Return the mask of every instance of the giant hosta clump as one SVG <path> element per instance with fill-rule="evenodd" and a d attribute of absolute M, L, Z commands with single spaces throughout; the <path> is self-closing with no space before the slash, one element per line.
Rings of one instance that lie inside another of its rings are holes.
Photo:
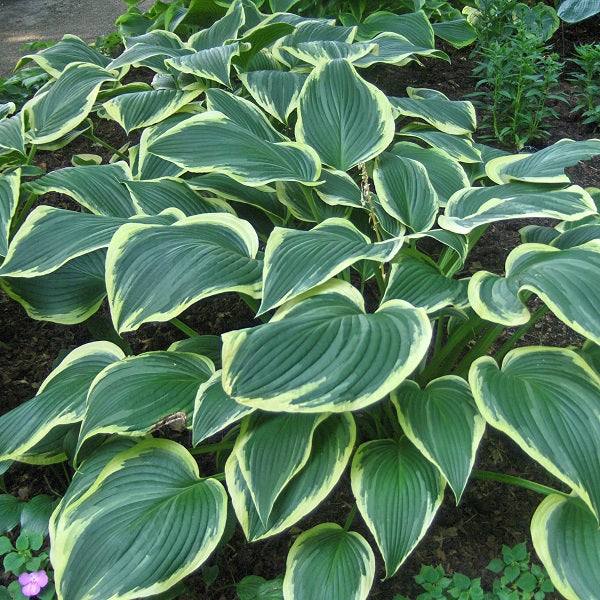
<path fill-rule="evenodd" d="M 408 88 L 406 97 L 389 97 L 361 75 L 361 69 L 379 62 L 401 65 L 420 56 L 445 57 L 433 48 L 433 31 L 423 14 L 370 16 L 360 29 L 286 13 L 262 14 L 252 2 L 235 0 L 227 10 L 210 2 L 170 17 L 170 31 L 155 29 L 128 36 L 123 54 L 108 61 L 72 35 L 33 58 L 54 78 L 16 115 L 10 105 L 0 112 L 0 272 L 2 286 L 33 318 L 69 324 L 88 320 L 106 299 L 116 333 L 131 332 L 148 322 L 171 321 L 199 300 L 230 291 L 242 295 L 263 323 L 216 336 L 196 336 L 162 350 L 128 357 L 110 341 L 93 342 L 71 352 L 45 381 L 34 398 L 0 418 L 0 459 L 46 464 L 70 459 L 77 471 L 51 521 L 51 552 L 59 598 L 137 598 L 160 593 L 199 567 L 219 544 L 225 528 L 227 497 L 249 542 L 282 533 L 319 505 L 347 472 L 358 510 L 371 532 L 391 578 L 434 520 L 448 483 L 458 502 L 469 480 L 486 423 L 502 431 L 572 491 L 549 493 L 531 522 L 534 543 L 558 590 L 569 598 L 592 598 L 599 584 L 593 558 L 600 552 L 600 379 L 598 374 L 600 251 L 599 190 L 572 185 L 563 168 L 600 153 L 600 140 L 561 141 L 535 154 L 511 155 L 474 143 L 475 115 L 469 102 L 453 101 L 435 90 Z M 284 598 L 312 598 L 318 589 L 333 599 L 367 598 L 374 576 L 374 549 L 346 523 L 323 523 L 301 534 L 288 553 Z M 140 129 L 139 141 L 106 164 L 76 165 L 39 176 L 31 164 L 36 148 L 65 148 L 77 136 L 91 135 L 89 116 L 110 119 L 127 133 Z M 522 217 L 558 219 L 556 228 L 529 226 L 523 230 L 523 244 L 509 253 L 504 273 L 461 274 L 470 251 L 490 223 Z M 588 341 L 580 348 L 512 347 L 547 309 Z M 215 450 L 229 451 L 223 473 L 199 473 L 192 454 L 218 435 Z M 171 416 L 193 430 L 191 447 L 150 437 Z M 52 190 L 68 195 L 84 208 L 79 212 L 31 204 Z M 141 65 L 156 72 L 152 82 L 121 84 L 124 75 Z M 493 345 L 506 327 L 518 327 L 501 347 Z M 527 301 L 533 294 L 541 301 L 533 316 Z"/>

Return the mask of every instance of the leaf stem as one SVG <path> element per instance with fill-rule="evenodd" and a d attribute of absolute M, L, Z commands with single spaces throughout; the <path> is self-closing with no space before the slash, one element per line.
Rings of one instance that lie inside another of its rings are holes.
<path fill-rule="evenodd" d="M 84 135 L 88 138 L 114 153 L 116 155 L 123 160 L 128 161 L 128 157 L 124 154 L 103 140 L 99 138 L 92 132 L 89 132 Z"/>
<path fill-rule="evenodd" d="M 563 496 L 569 498 L 569 494 L 541 484 L 522 478 L 495 472 L 487 471 L 482 471 L 476 470 L 471 473 L 472 477 L 478 479 L 496 481 L 525 488 L 543 495 L 558 494 Z"/>
<path fill-rule="evenodd" d="M 195 455 L 199 455 L 226 450 L 232 449 L 235 443 L 235 439 L 230 441 L 224 441 L 217 443 L 198 447 L 189 449 L 190 454 Z"/>
<path fill-rule="evenodd" d="M 176 318 L 170 319 L 170 323 L 187 335 L 189 337 L 196 337 L 200 335 L 200 334 L 180 320 Z"/>
<path fill-rule="evenodd" d="M 349 529 L 352 523 L 357 511 L 357 507 L 355 503 L 352 507 L 350 512 L 346 520 L 344 527 L 344 531 L 349 531 Z"/>
<path fill-rule="evenodd" d="M 542 305 L 534 314 L 527 323 L 518 328 L 499 349 L 494 355 L 494 359 L 498 362 L 500 362 L 508 352 L 523 336 L 529 329 L 547 313 L 549 309 L 547 305 Z"/>
<path fill-rule="evenodd" d="M 464 376 L 466 371 L 470 368 L 472 362 L 481 356 L 483 356 L 504 330 L 504 325 L 492 325 L 485 332 L 467 353 L 453 371 L 457 375 Z"/>

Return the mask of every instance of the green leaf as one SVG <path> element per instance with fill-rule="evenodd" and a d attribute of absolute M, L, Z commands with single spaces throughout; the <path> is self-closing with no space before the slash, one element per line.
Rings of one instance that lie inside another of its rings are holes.
<path fill-rule="evenodd" d="M 439 217 L 439 226 L 458 233 L 468 233 L 478 226 L 503 220 L 519 218 L 546 217 L 570 221 L 575 221 L 589 215 L 598 214 L 595 204 L 589 193 L 579 186 L 573 186 L 560 190 L 541 190 L 539 184 L 529 184 L 516 182 L 488 187 L 468 187 L 455 193 L 447 204 L 444 214 Z"/>
<path fill-rule="evenodd" d="M 472 103 L 464 101 L 451 101 L 443 93 L 430 89 L 409 87 L 407 90 L 408 98 L 393 97 L 389 99 L 398 115 L 409 116 L 422 119 L 429 123 L 442 132 L 457 135 L 469 134 L 475 131 L 476 125 L 475 112 Z"/>
<path fill-rule="evenodd" d="M 262 314 L 324 282 L 362 258 L 380 262 L 389 262 L 403 245 L 403 238 L 398 238 L 375 244 L 345 219 L 327 219 L 308 232 L 291 229 L 275 228 L 269 237 L 265 250 L 262 302 L 257 315 Z"/>
<path fill-rule="evenodd" d="M 199 386 L 195 400 L 192 425 L 193 437 L 193 444 L 196 445 L 209 437 L 222 430 L 254 411 L 253 408 L 240 404 L 224 392 L 221 379 L 223 375 L 219 369 L 205 382 Z"/>
<path fill-rule="evenodd" d="M 49 525 L 48 525 L 50 517 L 59 501 L 47 495 L 42 494 L 36 496 L 30 500 L 23 506 L 20 519 L 22 532 L 23 531 L 36 533 L 45 537 L 48 533 Z M 31 546 L 33 550 L 38 550 L 41 545 L 36 548 Z"/>
<path fill-rule="evenodd" d="M 501 371 L 491 357 L 482 357 L 472 364 L 469 380 L 478 409 L 489 423 L 507 434 L 526 452 L 550 472 L 575 490 L 596 515 L 600 517 L 600 472 L 597 467 L 597 458 L 600 452 L 600 417 L 598 413 L 598 399 L 600 392 L 600 377 L 573 351 L 556 348 L 533 347 L 516 349 L 505 356 Z"/>
<path fill-rule="evenodd" d="M 8 251 L 9 235 L 11 222 L 16 210 L 19 198 L 20 186 L 20 170 L 18 169 L 10 173 L 0 174 L 0 257 L 5 257 Z"/>
<path fill-rule="evenodd" d="M 150 439 L 114 456 L 84 495 L 67 504 L 57 520 L 51 547 L 51 561 L 55 571 L 56 586 L 59 597 L 86 600 L 94 598 L 112 598 L 131 599 L 163 592 L 200 566 L 214 550 L 225 528 L 227 498 L 225 490 L 216 480 L 199 478 L 197 465 L 192 456 L 180 445 L 165 439 Z M 149 545 L 159 537 L 163 543 L 149 554 Z"/>
<path fill-rule="evenodd" d="M 379 199 L 385 211 L 416 232 L 427 231 L 434 225 L 439 205 L 437 195 L 430 181 L 425 168 L 422 164 L 414 160 L 385 152 L 376 159 L 373 174 L 373 178 Z"/>
<path fill-rule="evenodd" d="M 232 2 L 225 16 L 216 20 L 208 27 L 191 36 L 188 40 L 188 45 L 198 51 L 211 48 L 223 46 L 228 42 L 234 40 L 238 37 L 238 30 L 244 25 L 245 19 L 244 11 L 241 2 Z"/>
<path fill-rule="evenodd" d="M 600 154 L 600 139 L 593 139 L 578 141 L 563 139 L 533 154 L 520 154 L 503 156 L 490 160 L 485 167 L 487 176 L 496 183 L 507 183 L 511 181 L 517 181 L 545 183 L 569 184 L 570 180 L 564 171 L 566 167 L 571 166 Z"/>
<path fill-rule="evenodd" d="M 582 21 L 600 12 L 600 7 L 596 0 L 562 0 L 558 9 L 558 16 L 564 21 L 571 23 Z"/>
<path fill-rule="evenodd" d="M 362 196 L 360 188 L 348 174 L 342 171 L 332 169 L 324 168 L 321 173 L 322 183 L 314 188 L 314 190 L 322 201 L 333 206 L 348 206 L 352 207 L 363 208 L 361 200 Z"/>
<path fill-rule="evenodd" d="M 49 89 L 37 94 L 23 106 L 22 112 L 25 116 L 27 125 L 25 133 L 28 142 L 37 145 L 48 143 L 58 139 L 66 134 L 82 122 L 87 116 L 92 107 L 99 89 L 104 82 L 114 80 L 113 74 L 96 65 L 87 63 L 75 62 L 68 65 L 56 81 Z"/>
<path fill-rule="evenodd" d="M 236 447 L 228 459 L 225 470 L 228 488 L 237 517 L 247 538 L 252 541 L 275 535 L 286 529 L 317 507 L 331 491 L 338 481 L 346 467 L 353 449 L 356 436 L 356 426 L 350 413 L 330 415 L 319 423 L 312 436 L 309 456 L 297 474 L 293 476 L 283 488 L 274 503 L 266 523 L 261 521 L 247 481 L 240 467 Z"/>
<path fill-rule="evenodd" d="M 239 600 L 283 600 L 283 579 L 279 578 L 269 581 L 259 576 L 254 575 L 250 575 L 243 578 L 240 582 L 235 585 Z"/>
<path fill-rule="evenodd" d="M 559 592 L 567 598 L 592 598 L 596 595 L 600 581 L 600 574 L 597 568 L 597 558 L 600 554 L 600 532 L 596 518 L 590 510 L 575 496 L 568 498 L 555 494 L 551 494 L 545 498 L 534 513 L 531 523 L 531 534 L 535 550 L 546 568 L 552 582 Z"/>
<path fill-rule="evenodd" d="M 272 143 L 259 139 L 247 129 L 243 128 L 221 113 L 212 110 L 193 116 L 154 138 L 148 146 L 148 151 L 162 158 L 173 162 L 181 167 L 193 172 L 222 173 L 245 185 L 258 186 L 275 181 L 298 181 L 308 183 L 317 181 L 320 171 L 320 162 L 314 150 L 304 144 L 289 142 Z"/>
<path fill-rule="evenodd" d="M 481 150 L 477 148 L 469 135 L 457 135 L 436 130 L 427 125 L 415 122 L 406 126 L 399 131 L 399 135 L 411 138 L 416 138 L 435 148 L 443 150 L 452 158 L 463 163 L 472 164 L 478 164 L 482 162 L 482 155 Z"/>
<path fill-rule="evenodd" d="M 462 48 L 471 44 L 477 39 L 477 32 L 469 22 L 464 18 L 460 18 L 436 23 L 432 23 L 432 25 L 435 35 L 450 43 L 456 48 Z"/>
<path fill-rule="evenodd" d="M 414 44 L 432 48 L 434 47 L 434 35 L 432 27 L 425 13 L 419 9 L 414 12 L 410 12 L 403 14 L 396 14 L 392 12 L 384 11 L 377 11 L 370 14 L 364 19 L 363 26 L 363 30 L 369 30 L 369 37 L 373 37 L 374 33 L 389 32 L 404 36 Z"/>
<path fill-rule="evenodd" d="M 404 300 L 416 307 L 424 308 L 428 313 L 432 313 L 446 306 L 462 306 L 468 303 L 466 292 L 467 285 L 465 280 L 454 280 L 443 275 L 436 266 L 410 255 L 400 254 L 393 264 L 388 278 L 386 290 L 382 302 L 392 299 Z"/>
<path fill-rule="evenodd" d="M 372 550 L 362 536 L 355 532 L 348 532 L 333 523 L 323 523 L 301 534 L 295 541 L 288 554 L 284 584 L 284 597 L 293 600 L 313 600 L 319 597 L 335 600 L 366 600 L 374 578 L 375 562 Z"/>
<path fill-rule="evenodd" d="M 349 43 L 340 41 L 324 40 L 315 40 L 317 41 L 304 42 L 298 43 L 292 46 L 278 46 L 279 51 L 288 53 L 303 62 L 315 66 L 336 59 L 344 59 L 351 63 L 358 61 L 362 58 L 369 54 L 377 54 L 378 49 L 378 45 L 373 43 Z"/>
<path fill-rule="evenodd" d="M 17 459 L 44 438 L 57 425 L 79 422 L 84 414 L 86 397 L 91 382 L 104 367 L 123 358 L 123 352 L 116 346 L 107 342 L 92 342 L 79 347 L 67 355 L 56 369 L 46 378 L 35 397 L 0 417 L 0 460 Z"/>
<path fill-rule="evenodd" d="M 437 469 L 405 438 L 400 442 L 389 440 L 377 440 L 365 443 L 358 448 L 353 461 L 351 475 L 352 488 L 360 512 L 372 533 L 383 556 L 386 568 L 386 579 L 394 574 L 428 529 L 443 499 L 445 481 Z"/>
<path fill-rule="evenodd" d="M 204 356 L 210 359 L 218 370 L 221 366 L 221 358 L 222 342 L 220 336 L 212 335 L 199 335 L 174 342 L 168 347 L 168 351 L 186 352 L 190 352 Z"/>
<path fill-rule="evenodd" d="M 133 178 L 127 163 L 120 161 L 114 164 L 68 167 L 54 171 L 32 182 L 28 182 L 25 186 L 27 191 L 40 195 L 51 191 L 66 194 L 70 196 L 93 213 L 107 216 L 127 218 L 135 215 L 138 211 L 124 182 Z"/>
<path fill-rule="evenodd" d="M 223 386 L 225 391 L 241 403 L 265 410 L 312 412 L 356 410 L 379 400 L 400 384 L 414 369 L 430 344 L 431 327 L 425 312 L 398 300 L 387 301 L 373 314 L 365 314 L 361 294 L 347 282 L 332 280 L 282 306 L 269 323 L 252 328 L 230 332 L 223 335 Z"/>
<path fill-rule="evenodd" d="M 3 567 L 6 572 L 13 572 L 16 576 L 21 572 L 23 566 L 27 560 L 27 557 L 21 555 L 15 552 L 11 552 L 4 557 L 3 562 Z"/>
<path fill-rule="evenodd" d="M 254 258 L 258 250 L 257 234 L 248 223 L 232 215 L 222 213 L 187 217 L 170 226 L 132 224 L 121 227 L 114 236 L 109 247 L 106 263 L 106 284 L 113 321 L 118 332 L 134 330 L 146 321 L 166 321 L 176 316 L 193 303 L 205 297 L 227 291 L 236 291 L 256 296 L 261 274 L 262 263 Z"/>
<path fill-rule="evenodd" d="M 78 454 L 86 440 L 101 433 L 139 436 L 151 431 L 155 424 L 165 417 L 177 413 L 191 414 L 198 387 L 207 381 L 215 369 L 210 360 L 195 354 L 169 351 L 154 351 L 127 358 L 104 369 L 90 387 L 85 415 L 82 422 L 77 449 Z"/>
<path fill-rule="evenodd" d="M 398 412 L 398 418 L 406 435 L 411 441 L 440 471 L 447 480 L 455 495 L 457 505 L 468 481 L 475 459 L 476 452 L 485 429 L 485 421 L 478 412 L 468 384 L 461 378 L 454 376 L 445 376 L 431 381 L 423 391 L 413 381 L 406 381 L 393 392 L 392 399 Z"/>
<path fill-rule="evenodd" d="M 249 48 L 249 46 L 236 42 L 221 46 L 205 49 L 192 54 L 167 59 L 165 62 L 166 65 L 184 73 L 188 73 L 198 77 L 218 82 L 225 86 L 231 87 L 230 74 L 231 62 L 234 56 L 239 56 L 240 52 Z"/>
<path fill-rule="evenodd" d="M 479 316 L 490 321 L 513 326 L 526 323 L 530 317 L 529 312 L 520 299 L 520 295 L 526 290 L 533 292 L 539 296 L 560 319 L 573 329 L 600 344 L 600 321 L 597 316 L 597 307 L 595 299 L 600 295 L 598 274 L 600 270 L 600 240 L 593 240 L 582 246 L 563 250 L 539 244 L 523 244 L 510 253 L 506 262 L 506 274 L 505 278 L 481 270 L 471 278 L 468 291 L 470 303 Z M 578 300 L 573 302 L 575 296 Z"/>
<path fill-rule="evenodd" d="M 21 512 L 23 507 L 23 503 L 13 496 L 8 494 L 0 494 L 0 533 L 5 533 L 10 531 L 19 523 Z"/>
<path fill-rule="evenodd" d="M 118 95 L 102 105 L 110 117 L 121 125 L 129 135 L 132 130 L 156 124 L 177 111 L 199 95 L 200 90 L 184 91 L 158 89 L 160 90 L 148 90 Z"/>
<path fill-rule="evenodd" d="M 53 77 L 58 78 L 64 69 L 72 63 L 77 62 L 92 64 L 96 65 L 102 68 L 106 68 L 111 61 L 108 57 L 102 54 L 75 35 L 67 34 L 57 43 L 36 53 L 24 55 L 20 63 L 26 59 L 30 58 Z"/>
<path fill-rule="evenodd" d="M 324 163 L 338 170 L 345 171 L 378 155 L 392 142 L 394 134 L 394 125 L 391 105 L 384 94 L 374 86 L 364 81 L 356 72 L 350 63 L 342 59 L 336 59 L 318 66 L 311 72 L 300 94 L 296 130 L 296 139 L 314 147 Z"/>
<path fill-rule="evenodd" d="M 7 119 L 0 120 L 0 156 L 14 151 L 25 157 L 24 126 L 21 112 L 17 115 Z"/>
<path fill-rule="evenodd" d="M 240 74 L 240 79 L 244 86 L 258 105 L 281 122 L 286 124 L 290 114 L 297 106 L 300 93 L 307 76 L 301 73 L 267 70 L 258 70 Z"/>
<path fill-rule="evenodd" d="M 1 536 L 3 537 L 0 537 L 0 556 L 2 556 L 15 549 L 9 538 L 5 536 Z"/>

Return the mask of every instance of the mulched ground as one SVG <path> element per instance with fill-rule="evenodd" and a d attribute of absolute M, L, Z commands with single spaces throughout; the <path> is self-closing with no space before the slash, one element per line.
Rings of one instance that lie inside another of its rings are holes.
<path fill-rule="evenodd" d="M 530 551 L 529 522 L 542 497 L 526 490 L 492 482 L 474 480 L 469 485 L 458 508 L 449 493 L 430 530 L 394 578 L 383 582 L 384 570 L 380 560 L 371 598 L 391 599 L 396 592 L 414 597 L 421 591 L 412 580 L 422 564 L 442 564 L 448 573 L 461 572 L 471 577 L 482 576 L 484 585 L 490 585 L 492 575 L 484 569 L 491 559 L 500 555 L 502 544 L 513 545 L 526 540 Z M 4 413 L 34 395 L 59 355 L 93 339 L 85 325 L 67 326 L 30 320 L 23 309 L 0 291 L 0 412 Z M 201 572 L 189 578 L 183 600 L 218 600 L 236 598 L 232 584 L 250 573 L 270 579 L 284 573 L 287 552 L 297 534 L 319 522 L 332 521 L 344 524 L 352 501 L 348 475 L 345 475 L 330 498 L 317 511 L 301 520 L 291 532 L 248 545 L 239 529 L 228 545 L 207 564 L 219 566 L 219 576 L 209 590 L 205 589 Z M 403 95 L 406 87 L 430 87 L 440 90 L 452 99 L 460 99 L 474 88 L 468 49 L 458 51 L 442 44 L 443 49 L 452 57 L 452 67 L 439 60 L 424 59 L 422 67 L 413 64 L 402 68 L 381 67 L 368 73 L 369 78 L 390 94 Z M 561 485 L 534 463 L 510 440 L 501 433 L 488 430 L 478 454 L 476 469 L 497 471 L 534 480 L 555 487 Z M 255 324 L 249 309 L 233 295 L 226 294 L 200 302 L 182 315 L 182 320 L 201 333 L 217 334 Z M 519 243 L 519 231 L 525 221 L 512 221 L 491 226 L 472 254 L 471 261 L 488 270 L 502 273 L 506 254 Z M 62 493 L 65 481 L 46 468 L 15 465 L 4 477 L 8 490 L 24 499 L 40 493 Z M 524 343 L 565 347 L 581 343 L 581 339 L 551 315 L 547 315 L 525 336 Z M 136 352 L 163 349 L 184 335 L 167 324 L 148 324 L 127 338 Z M 566 59 L 572 51 L 574 43 L 597 42 L 600 20 L 594 19 L 582 24 L 565 28 L 555 36 L 555 49 Z M 562 138 L 586 139 L 594 136 L 593 131 L 570 114 L 567 106 L 559 103 L 556 107 L 560 115 L 550 139 L 539 145 L 546 145 Z M 70 155 L 84 151 L 103 154 L 103 149 L 84 147 L 77 141 L 64 152 L 37 155 L 37 162 L 51 170 L 70 165 Z M 600 158 L 572 167 L 570 174 L 576 184 L 600 187 Z M 43 202 L 73 208 L 72 200 L 50 193 Z M 119 147 L 125 138 L 121 131 L 98 131 L 99 136 L 110 135 L 114 146 Z M 358 516 L 352 525 L 375 546 L 374 540 Z M 568 96 L 573 92 L 565 82 L 564 89 Z"/>

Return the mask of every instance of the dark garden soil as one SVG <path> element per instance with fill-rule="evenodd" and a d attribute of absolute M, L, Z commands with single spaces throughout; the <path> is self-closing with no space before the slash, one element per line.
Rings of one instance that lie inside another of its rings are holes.
<path fill-rule="evenodd" d="M 448 573 L 461 572 L 471 577 L 482 577 L 484 585 L 490 585 L 492 574 L 484 569 L 490 560 L 500 555 L 502 544 L 512 546 L 525 540 L 530 550 L 529 522 L 542 497 L 524 489 L 487 481 L 472 480 L 457 508 L 452 494 L 448 493 L 431 529 L 394 578 L 383 582 L 384 570 L 380 560 L 371 599 L 391 600 L 395 592 L 414 597 L 421 591 L 412 580 L 422 564 L 442 564 Z M 59 355 L 95 338 L 85 325 L 66 326 L 30 320 L 19 305 L 0 291 L 0 414 L 33 397 Z M 210 559 L 208 566 L 219 565 L 218 577 L 210 588 L 206 590 L 201 570 L 186 581 L 187 592 L 180 597 L 185 600 L 218 600 L 236 598 L 232 585 L 251 573 L 269 579 L 284 574 L 286 555 L 296 535 L 319 522 L 333 521 L 343 525 L 353 502 L 347 473 L 330 498 L 288 532 L 258 543 L 246 544 L 239 527 L 228 545 Z M 406 87 L 430 87 L 440 90 L 452 99 L 461 99 L 474 89 L 468 48 L 460 51 L 441 46 L 453 58 L 450 66 L 443 61 L 424 59 L 422 67 L 415 64 L 400 68 L 385 67 L 371 70 L 366 76 L 389 94 L 404 95 Z M 495 471 L 526 478 L 555 487 L 561 485 L 530 459 L 506 436 L 488 428 L 478 454 L 476 469 Z M 234 295 L 227 294 L 197 303 L 179 318 L 201 334 L 217 334 L 255 324 L 252 312 Z M 472 253 L 470 267 L 502 273 L 506 256 L 519 242 L 519 230 L 526 221 L 512 221 L 491 226 Z M 66 483 L 46 468 L 15 465 L 4 475 L 8 491 L 26 500 L 39 493 L 62 494 Z M 558 346 L 580 345 L 582 340 L 553 316 L 548 314 L 524 337 L 523 344 Z M 149 324 L 126 336 L 135 353 L 166 348 L 184 335 L 168 324 Z M 555 49 L 566 59 L 572 51 L 573 43 L 598 42 L 600 21 L 596 19 L 560 30 L 555 39 Z M 559 116 L 550 139 L 538 144 L 543 146 L 562 138 L 583 139 L 594 137 L 594 132 L 569 113 L 569 107 L 558 103 Z M 61 153 L 39 154 L 35 160 L 48 171 L 69 165 L 72 153 L 92 152 L 106 156 L 104 150 L 76 141 Z M 569 172 L 576 184 L 600 187 L 600 158 L 572 167 Z M 123 132 L 109 129 L 107 122 L 99 122 L 98 135 L 118 147 L 126 140 Z M 41 201 L 62 207 L 76 208 L 69 198 L 49 193 Z M 352 526 L 376 547 L 373 538 L 358 515 Z M 203 474 L 209 476 L 208 465 L 201 463 Z M 566 83 L 563 90 L 570 96 L 571 91 Z M 0 584 L 7 583 L 0 574 Z"/>

